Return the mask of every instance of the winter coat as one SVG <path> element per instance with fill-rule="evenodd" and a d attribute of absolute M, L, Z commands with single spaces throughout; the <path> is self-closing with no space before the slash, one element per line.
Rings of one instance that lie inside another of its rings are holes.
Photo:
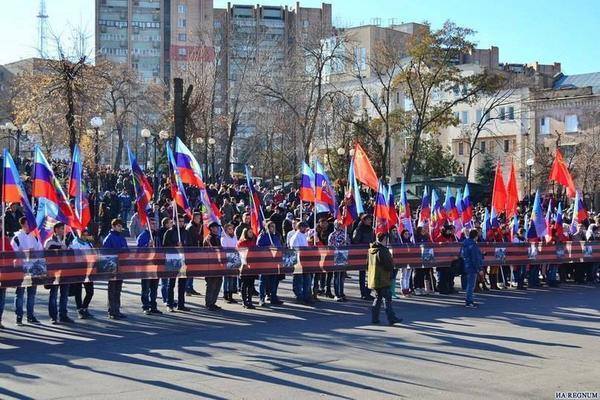
<path fill-rule="evenodd" d="M 370 243 L 370 247 L 368 251 L 368 261 L 367 282 L 369 289 L 379 289 L 386 288 L 391 286 L 391 273 L 394 267 L 393 258 L 388 248 L 384 245 L 378 242 Z"/>
<path fill-rule="evenodd" d="M 115 230 L 111 230 L 104 240 L 101 248 L 112 249 L 117 249 L 128 248 L 127 242 L 123 235 Z"/>
<path fill-rule="evenodd" d="M 478 273 L 483 265 L 483 255 L 477 243 L 473 239 L 467 238 L 463 243 L 461 250 L 461 254 L 464 260 L 464 269 L 467 274 L 472 273 Z"/>
<path fill-rule="evenodd" d="M 368 226 L 361 221 L 357 226 L 353 234 L 352 241 L 353 244 L 368 244 L 374 242 L 375 238 L 374 233 L 372 226 Z"/>

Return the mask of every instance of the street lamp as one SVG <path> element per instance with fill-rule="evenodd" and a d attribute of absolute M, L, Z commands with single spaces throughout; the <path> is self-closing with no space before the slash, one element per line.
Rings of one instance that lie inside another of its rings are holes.
<path fill-rule="evenodd" d="M 535 162 L 533 158 L 530 158 L 526 160 L 526 164 L 528 168 L 528 179 L 529 189 L 528 194 L 529 192 L 528 199 L 528 206 L 530 209 L 531 203 L 532 183 L 532 169 Z"/>
<path fill-rule="evenodd" d="M 337 150 L 337 154 L 340 156 L 346 155 L 345 154 L 345 149 L 343 147 L 339 147 Z"/>
<path fill-rule="evenodd" d="M 170 133 L 166 130 L 162 130 L 157 134 L 153 134 L 149 129 L 143 128 L 140 133 L 142 137 L 147 143 L 148 139 L 152 138 L 153 148 L 153 172 L 154 176 L 153 180 L 154 198 L 155 203 L 158 196 L 158 175 L 157 154 L 158 140 L 168 140 L 170 137 Z"/>
<path fill-rule="evenodd" d="M 215 183 L 216 181 L 215 168 L 215 148 L 216 140 L 212 137 L 211 136 L 208 140 L 208 146 L 210 147 L 211 153 L 211 183 Z"/>
<path fill-rule="evenodd" d="M 94 215 L 96 223 L 97 234 L 99 234 L 99 213 L 100 179 L 99 175 L 100 153 L 99 147 L 100 141 L 100 128 L 104 122 L 101 117 L 97 116 L 90 119 L 90 124 L 94 130 L 95 136 L 95 152 L 94 156 L 95 180 L 94 212 Z"/>
<path fill-rule="evenodd" d="M 16 158 L 17 165 L 21 164 L 20 163 L 20 149 L 21 133 L 27 133 L 32 130 L 33 125 L 29 122 L 25 124 L 20 128 L 10 121 L 0 127 L 1 130 L 8 132 L 9 137 L 15 139 L 15 147 L 14 151 Z"/>
<path fill-rule="evenodd" d="M 144 140 L 144 168 L 146 169 L 148 165 L 148 140 L 152 135 L 149 129 L 145 128 L 144 128 L 140 131 L 140 135 Z"/>

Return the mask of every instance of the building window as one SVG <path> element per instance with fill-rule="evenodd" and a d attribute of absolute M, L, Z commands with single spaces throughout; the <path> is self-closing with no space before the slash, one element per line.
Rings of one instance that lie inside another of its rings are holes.
<path fill-rule="evenodd" d="M 400 102 L 400 93 L 398 92 L 396 92 L 396 104 L 399 104 Z"/>
<path fill-rule="evenodd" d="M 464 144 L 463 142 L 459 142 L 458 147 L 458 154 L 462 156 L 463 154 L 464 156 Z"/>
<path fill-rule="evenodd" d="M 504 106 L 503 108 L 502 106 L 499 110 L 499 119 L 501 120 L 505 120 L 506 118 L 506 114 Z"/>
<path fill-rule="evenodd" d="M 182 28 L 186 27 L 186 19 L 184 19 L 180 18 L 181 19 L 178 19 L 177 27 Z"/>
<path fill-rule="evenodd" d="M 303 20 L 303 28 L 308 28 L 309 25 L 309 21 L 307 20 Z"/>
<path fill-rule="evenodd" d="M 410 111 L 413 109 L 413 105 L 412 100 L 408 97 L 404 97 L 404 111 Z"/>
<path fill-rule="evenodd" d="M 188 53 L 187 52 L 186 48 L 179 48 L 178 50 L 178 54 L 182 56 L 184 56 Z"/>
<path fill-rule="evenodd" d="M 184 42 L 187 40 L 187 35 L 184 33 L 179 33 L 178 36 L 178 40 Z"/>
<path fill-rule="evenodd" d="M 480 144 L 480 152 L 484 154 L 485 152 L 486 154 L 486 143 L 485 141 L 481 141 Z"/>
<path fill-rule="evenodd" d="M 466 125 L 464 124 L 468 124 L 468 111 L 462 111 L 461 114 L 461 124 Z"/>
<path fill-rule="evenodd" d="M 550 118 L 548 117 L 541 117 L 540 120 L 540 134 L 547 135 L 550 133 Z"/>
<path fill-rule="evenodd" d="M 354 51 L 355 64 L 356 68 L 360 71 L 362 71 L 366 69 L 366 48 L 355 48 Z"/>
<path fill-rule="evenodd" d="M 504 152 L 507 153 L 510 151 L 510 141 L 508 140 L 504 140 Z"/>
<path fill-rule="evenodd" d="M 508 107 L 507 108 L 507 119 L 510 120 L 514 120 L 514 107 L 510 106 Z"/>
<path fill-rule="evenodd" d="M 179 4 L 178 7 L 178 11 L 180 14 L 184 14 L 187 13 L 187 5 L 183 4 Z"/>
<path fill-rule="evenodd" d="M 579 128 L 578 121 L 578 116 L 576 115 L 566 115 L 565 118 L 565 132 L 569 132 L 570 133 L 574 132 L 578 132 Z"/>
<path fill-rule="evenodd" d="M 479 124 L 478 123 L 482 120 L 483 113 L 483 110 L 481 109 L 477 109 L 476 112 L 476 118 L 475 123 Z"/>

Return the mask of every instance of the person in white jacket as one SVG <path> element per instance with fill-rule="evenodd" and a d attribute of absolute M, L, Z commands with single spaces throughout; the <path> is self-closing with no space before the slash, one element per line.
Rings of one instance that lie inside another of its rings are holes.
<path fill-rule="evenodd" d="M 42 251 L 43 247 L 38 238 L 32 233 L 27 221 L 26 217 L 20 217 L 19 222 L 21 228 L 15 235 L 11 241 L 11 245 L 14 251 Z M 27 288 L 27 300 L 26 304 L 27 316 L 27 323 L 40 324 L 34 314 L 35 299 L 37 290 L 37 286 L 33 285 L 28 287 Z M 15 305 L 16 323 L 19 327 L 23 325 L 23 307 L 25 288 L 23 287 L 16 288 Z"/>
<path fill-rule="evenodd" d="M 223 233 L 220 238 L 221 244 L 222 249 L 236 249 L 238 240 L 235 234 L 235 228 L 232 223 L 225 224 Z M 223 289 L 224 292 L 223 297 L 226 302 L 230 304 L 237 303 L 237 302 L 233 297 L 233 293 L 237 293 L 237 276 L 229 276 L 225 277 L 224 276 Z"/>
<path fill-rule="evenodd" d="M 310 304 L 313 302 L 311 290 L 312 286 L 311 277 L 311 273 L 295 273 L 293 276 L 293 290 L 298 302 L 306 304 Z M 309 225 L 305 222 L 299 222 L 297 225 L 297 229 L 293 235 L 289 239 L 288 245 L 292 248 L 298 250 L 309 246 L 307 231 Z"/>

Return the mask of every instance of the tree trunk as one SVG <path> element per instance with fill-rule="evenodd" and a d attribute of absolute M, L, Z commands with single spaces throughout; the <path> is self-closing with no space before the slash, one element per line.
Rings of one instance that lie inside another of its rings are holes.
<path fill-rule="evenodd" d="M 73 89 L 69 83 L 66 90 L 68 110 L 66 116 L 69 132 L 69 143 L 70 153 L 72 154 L 77 143 L 77 135 L 76 130 L 74 125 L 75 115 Z"/>
<path fill-rule="evenodd" d="M 410 182 L 412 180 L 412 176 L 415 168 L 417 155 L 419 149 L 421 133 L 420 123 L 417 123 L 417 126 L 415 130 L 415 136 L 413 142 L 410 156 L 406 166 L 405 179 L 406 182 Z"/>
<path fill-rule="evenodd" d="M 116 125 L 117 137 L 118 137 L 117 150 L 114 162 L 113 168 L 115 171 L 119 169 L 120 169 L 122 158 L 124 144 L 123 135 L 123 125 L 119 123 L 119 124 Z"/>
<path fill-rule="evenodd" d="M 227 141 L 224 162 L 223 160 L 224 170 L 224 177 L 226 176 L 228 181 L 232 180 L 231 179 L 231 161 L 233 142 L 236 134 L 237 128 L 237 119 L 229 122 Z"/>

